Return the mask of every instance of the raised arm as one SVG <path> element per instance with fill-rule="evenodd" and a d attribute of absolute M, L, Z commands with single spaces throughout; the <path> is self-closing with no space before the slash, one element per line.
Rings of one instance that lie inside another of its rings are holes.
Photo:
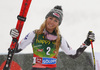
<path fill-rule="evenodd" d="M 88 46 L 92 43 L 90 41 L 91 39 L 94 43 L 95 37 L 94 33 L 88 33 L 88 34 L 87 38 L 81 46 L 76 50 L 72 50 L 65 39 L 62 37 L 61 44 L 61 49 L 68 55 L 73 58 L 75 58 L 79 56 L 79 55 L 83 53 L 83 52 L 87 47 Z"/>
<path fill-rule="evenodd" d="M 28 45 L 33 42 L 31 41 L 33 40 L 35 36 L 35 32 L 33 31 L 29 33 L 25 36 L 25 38 L 20 41 L 17 45 L 16 50 L 15 48 L 15 53 L 17 53 L 21 51 Z M 16 38 L 18 35 L 18 31 L 15 29 L 11 29 L 10 35 L 12 35 L 10 36 Z"/>

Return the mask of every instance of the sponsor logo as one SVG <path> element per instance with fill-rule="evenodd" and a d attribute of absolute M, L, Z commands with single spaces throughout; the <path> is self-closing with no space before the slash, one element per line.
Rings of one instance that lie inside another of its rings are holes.
<path fill-rule="evenodd" d="M 41 47 L 43 45 L 35 45 L 37 46 L 33 46 L 36 47 Z"/>
<path fill-rule="evenodd" d="M 50 42 L 49 40 L 40 40 L 36 39 L 36 41 L 37 43 L 48 44 L 48 45 L 52 43 L 53 44 L 55 44 L 55 41 Z"/>
<path fill-rule="evenodd" d="M 25 41 L 27 39 L 30 33 L 26 35 L 24 39 Z"/>
<path fill-rule="evenodd" d="M 53 13 L 53 15 L 59 18 L 61 16 L 57 13 Z"/>
<path fill-rule="evenodd" d="M 33 57 L 33 64 L 37 63 L 40 64 L 56 64 L 56 60 L 58 59 L 52 58 L 47 58 L 37 57 Z"/>
<path fill-rule="evenodd" d="M 56 59 L 54 58 L 43 58 L 42 63 L 43 64 L 56 64 Z"/>
<path fill-rule="evenodd" d="M 42 58 L 41 57 L 37 57 L 36 59 L 36 63 L 37 63 L 41 64 L 42 62 Z"/>
<path fill-rule="evenodd" d="M 43 49 L 39 49 L 36 51 L 41 52 L 43 51 Z"/>

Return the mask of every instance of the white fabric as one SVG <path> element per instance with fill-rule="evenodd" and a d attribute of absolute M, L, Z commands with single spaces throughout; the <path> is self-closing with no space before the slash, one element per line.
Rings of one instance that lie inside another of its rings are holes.
<path fill-rule="evenodd" d="M 71 55 L 75 55 L 76 53 L 76 51 L 71 49 L 68 45 L 67 41 L 62 37 L 61 44 L 61 49 L 66 53 L 64 54 Z"/>
<path fill-rule="evenodd" d="M 19 44 L 18 49 L 23 49 L 28 45 L 33 42 L 31 41 L 34 39 L 35 35 L 35 33 L 33 31 L 29 33 L 29 35 L 28 33 L 24 39 L 22 39 L 22 40 Z"/>

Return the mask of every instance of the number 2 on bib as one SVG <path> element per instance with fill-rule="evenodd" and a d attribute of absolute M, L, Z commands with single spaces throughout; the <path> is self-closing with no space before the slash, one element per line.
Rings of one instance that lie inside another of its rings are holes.
<path fill-rule="evenodd" d="M 46 55 L 51 55 L 49 53 L 51 49 L 50 47 L 47 47 L 48 52 L 47 50 Z"/>

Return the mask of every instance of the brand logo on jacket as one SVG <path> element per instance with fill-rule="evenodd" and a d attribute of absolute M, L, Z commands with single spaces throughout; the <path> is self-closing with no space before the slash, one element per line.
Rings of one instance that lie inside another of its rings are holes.
<path fill-rule="evenodd" d="M 43 51 L 43 49 L 39 49 L 36 51 L 41 52 Z"/>

